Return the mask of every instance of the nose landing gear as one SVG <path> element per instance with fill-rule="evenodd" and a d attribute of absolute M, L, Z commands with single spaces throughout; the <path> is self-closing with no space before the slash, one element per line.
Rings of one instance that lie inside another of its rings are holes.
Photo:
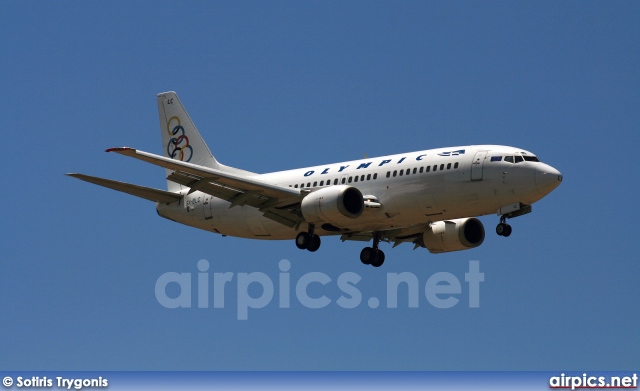
<path fill-rule="evenodd" d="M 500 236 L 502 236 L 507 237 L 511 235 L 512 231 L 512 227 L 508 224 L 505 221 L 508 216 L 505 214 L 500 217 L 500 222 L 496 227 L 496 233 Z"/>
<path fill-rule="evenodd" d="M 496 233 L 500 236 L 502 236 L 507 237 L 511 235 L 512 231 L 512 227 L 508 224 L 504 223 L 503 218 L 501 218 L 501 222 L 496 226 Z"/>
<path fill-rule="evenodd" d="M 518 203 L 513 205 L 501 208 L 498 211 L 498 215 L 500 215 L 500 223 L 496 227 L 496 233 L 500 236 L 508 237 L 512 234 L 512 229 L 510 225 L 506 223 L 506 218 L 513 218 L 527 214 L 531 213 L 532 209 L 531 205 L 527 205 L 520 203 Z"/>

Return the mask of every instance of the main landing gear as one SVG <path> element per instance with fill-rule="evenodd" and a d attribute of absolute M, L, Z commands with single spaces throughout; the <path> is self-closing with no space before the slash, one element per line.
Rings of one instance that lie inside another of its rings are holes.
<path fill-rule="evenodd" d="M 366 247 L 361 251 L 360 258 L 361 262 L 366 265 L 371 265 L 375 267 L 379 267 L 385 262 L 385 255 L 383 251 L 378 248 L 382 235 L 380 232 L 374 232 L 373 239 L 373 247 Z M 305 249 L 311 252 L 315 252 L 319 249 L 321 242 L 320 237 L 314 233 L 314 226 L 310 224 L 308 232 L 301 232 L 296 236 L 295 243 L 298 248 L 303 250 Z"/>
<path fill-rule="evenodd" d="M 321 240 L 319 236 L 314 233 L 314 226 L 309 224 L 309 232 L 302 232 L 298 234 L 295 240 L 296 246 L 300 249 L 304 250 L 305 249 L 311 252 L 314 252 L 318 250 L 321 244 Z"/>
<path fill-rule="evenodd" d="M 496 232 L 499 236 L 503 236 L 506 237 L 510 236 L 512 232 L 512 228 L 510 225 L 505 223 L 506 219 L 507 218 L 503 215 L 500 219 L 500 223 L 496 226 Z"/>
<path fill-rule="evenodd" d="M 378 249 L 379 243 L 382 235 L 378 232 L 374 232 L 373 239 L 373 247 L 366 247 L 361 251 L 360 258 L 361 262 L 366 265 L 371 265 L 375 267 L 379 267 L 383 264 L 385 259 L 385 255 L 383 251 Z"/>

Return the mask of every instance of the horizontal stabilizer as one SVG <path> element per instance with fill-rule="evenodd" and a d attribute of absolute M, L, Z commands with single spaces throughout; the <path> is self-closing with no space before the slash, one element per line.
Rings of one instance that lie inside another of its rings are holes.
<path fill-rule="evenodd" d="M 165 203 L 167 204 L 179 201 L 182 197 L 181 195 L 157 189 L 106 179 L 82 174 L 72 173 L 66 174 L 66 175 L 88 182 L 122 192 L 159 203 Z"/>

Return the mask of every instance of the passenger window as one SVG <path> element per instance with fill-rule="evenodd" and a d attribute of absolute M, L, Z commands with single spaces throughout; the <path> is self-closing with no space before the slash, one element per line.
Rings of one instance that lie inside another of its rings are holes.
<path fill-rule="evenodd" d="M 360 177 L 356 176 L 354 178 L 354 182 L 358 182 L 359 178 Z"/>
<path fill-rule="evenodd" d="M 352 179 L 354 179 L 350 176 L 348 179 L 348 183 L 352 183 Z"/>
<path fill-rule="evenodd" d="M 320 181 L 320 186 L 323 186 L 324 185 L 324 181 Z"/>
<path fill-rule="evenodd" d="M 505 156 L 504 161 L 511 163 L 514 163 L 514 157 L 512 156 Z"/>
<path fill-rule="evenodd" d="M 393 175 L 393 177 L 396 177 L 397 173 L 397 170 L 394 170 Z"/>
<path fill-rule="evenodd" d="M 362 175 L 360 179 L 362 181 L 366 180 L 365 179 L 365 175 Z"/>
<path fill-rule="evenodd" d="M 524 161 L 523 157 L 521 156 L 515 156 L 515 163 L 519 163 L 523 161 Z"/>
<path fill-rule="evenodd" d="M 427 165 L 426 170 L 427 173 L 430 172 L 431 166 L 428 166 Z"/>
<path fill-rule="evenodd" d="M 346 179 L 344 178 L 342 178 L 341 183 L 344 184 L 345 184 Z"/>
<path fill-rule="evenodd" d="M 407 169 L 406 171 L 406 175 L 409 175 L 410 173 L 410 169 Z"/>
<path fill-rule="evenodd" d="M 403 176 L 404 172 L 404 170 L 399 170 L 399 176 Z"/>
<path fill-rule="evenodd" d="M 417 172 L 417 168 L 414 168 L 413 170 L 413 174 L 416 174 Z"/>
<path fill-rule="evenodd" d="M 451 169 L 451 165 L 453 164 L 449 163 L 447 165 L 447 170 Z"/>
<path fill-rule="evenodd" d="M 309 183 L 307 183 L 306 187 L 311 187 L 310 181 Z"/>
<path fill-rule="evenodd" d="M 337 177 L 334 181 L 334 185 L 337 185 L 338 184 L 338 180 Z"/>
<path fill-rule="evenodd" d="M 313 187 L 316 187 L 317 186 L 317 182 L 316 180 L 313 184 Z"/>
<path fill-rule="evenodd" d="M 423 169 L 425 168 L 421 167 L 419 169 L 419 173 L 423 173 Z"/>
<path fill-rule="evenodd" d="M 390 172 L 388 171 L 386 175 L 387 178 L 391 177 L 390 176 Z"/>
<path fill-rule="evenodd" d="M 294 184 L 296 185 L 293 187 L 298 188 L 298 184 Z"/>
<path fill-rule="evenodd" d="M 300 188 L 304 188 L 304 183 L 300 185 Z"/>
<path fill-rule="evenodd" d="M 457 169 L 459 167 L 459 163 L 457 161 L 454 165 L 454 169 Z"/>
<path fill-rule="evenodd" d="M 371 174 L 368 174 L 367 177 L 367 181 L 371 180 Z"/>
<path fill-rule="evenodd" d="M 374 173 L 373 178 L 375 181 L 377 178 L 377 173 Z"/>
<path fill-rule="evenodd" d="M 444 164 L 442 164 L 441 163 L 440 168 L 441 171 L 444 170 Z"/>
<path fill-rule="evenodd" d="M 434 164 L 433 169 L 434 172 L 437 171 L 437 165 L 435 165 Z"/>

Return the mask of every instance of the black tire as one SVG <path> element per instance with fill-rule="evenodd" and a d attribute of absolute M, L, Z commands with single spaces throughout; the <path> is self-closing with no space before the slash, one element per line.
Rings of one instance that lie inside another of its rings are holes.
<path fill-rule="evenodd" d="M 374 257 L 374 252 L 373 248 L 369 247 L 365 247 L 361 252 L 360 257 L 361 262 L 366 265 L 370 265 Z"/>
<path fill-rule="evenodd" d="M 375 267 L 381 267 L 385 260 L 385 255 L 383 251 L 379 250 L 377 250 L 375 255 L 375 259 L 371 262 L 371 265 Z"/>
<path fill-rule="evenodd" d="M 512 228 L 511 226 L 507 224 L 506 226 L 506 230 L 503 234 L 504 237 L 508 237 L 510 236 L 512 232 Z"/>
<path fill-rule="evenodd" d="M 306 232 L 302 232 L 297 235 L 297 236 L 295 240 L 296 245 L 299 249 L 303 250 L 308 248 L 311 242 L 311 236 Z"/>
<path fill-rule="evenodd" d="M 507 231 L 507 224 L 501 223 L 499 223 L 496 227 L 496 233 L 500 236 L 505 236 L 505 232 Z"/>
<path fill-rule="evenodd" d="M 321 240 L 319 236 L 318 235 L 315 235 L 311 236 L 310 242 L 307 248 L 308 251 L 313 252 L 317 251 L 319 248 L 321 244 Z"/>

